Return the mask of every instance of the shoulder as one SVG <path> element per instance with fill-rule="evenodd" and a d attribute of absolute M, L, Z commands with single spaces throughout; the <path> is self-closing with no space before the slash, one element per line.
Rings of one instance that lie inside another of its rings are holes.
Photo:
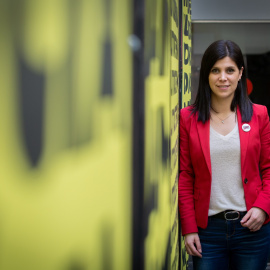
<path fill-rule="evenodd" d="M 192 122 L 196 121 L 197 117 L 197 113 L 192 113 L 193 105 L 186 107 L 180 110 L 180 128 L 184 128 L 189 129 L 190 126 Z"/>
<path fill-rule="evenodd" d="M 258 104 L 254 104 L 254 102 L 252 106 L 253 108 L 253 114 L 256 116 L 260 116 L 258 117 L 268 115 L 267 109 L 266 106 Z"/>
<path fill-rule="evenodd" d="M 192 115 L 193 106 L 191 105 L 189 106 L 188 106 L 184 108 L 181 109 L 180 112 L 181 117 L 188 118 L 192 117 L 193 116 L 195 115 L 193 113 Z"/>
<path fill-rule="evenodd" d="M 257 104 L 253 104 L 253 114 L 252 118 L 255 119 L 257 119 L 258 123 L 259 123 L 260 129 L 265 127 L 268 126 L 269 126 L 269 117 L 267 109 L 267 107 L 262 105 Z"/>

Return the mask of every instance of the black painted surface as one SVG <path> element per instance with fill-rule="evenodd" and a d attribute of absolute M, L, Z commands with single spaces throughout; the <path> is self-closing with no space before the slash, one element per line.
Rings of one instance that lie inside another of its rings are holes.
<path fill-rule="evenodd" d="M 27 65 L 23 58 L 18 57 L 19 61 L 18 65 L 19 69 L 20 80 L 18 84 L 19 89 L 20 105 L 20 113 L 21 121 L 22 125 L 23 139 L 25 146 L 30 162 L 33 167 L 37 166 L 42 153 L 43 143 L 43 135 L 44 99 L 44 91 L 45 76 L 41 73 L 39 73 Z"/>
<path fill-rule="evenodd" d="M 133 202 L 132 211 L 133 215 L 132 226 L 133 224 L 132 233 L 132 269 L 135 270 L 139 269 L 144 270 L 144 242 L 145 226 L 143 220 L 144 207 L 143 203 L 144 197 L 144 114 L 145 116 L 144 107 L 144 69 L 143 71 L 144 63 L 144 19 L 145 21 L 144 12 L 144 0 L 134 0 L 133 3 L 134 16 L 133 27 L 133 34 L 139 38 L 141 42 L 141 48 L 133 53 L 133 59 L 133 150 L 133 186 L 132 184 L 133 192 Z"/>

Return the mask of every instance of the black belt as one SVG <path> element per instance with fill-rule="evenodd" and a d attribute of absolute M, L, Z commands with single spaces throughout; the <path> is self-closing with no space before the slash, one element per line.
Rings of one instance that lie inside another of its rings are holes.
<path fill-rule="evenodd" d="M 242 212 L 233 210 L 226 210 L 224 211 L 209 217 L 214 218 L 216 218 L 226 220 L 237 220 L 242 218 L 247 212 L 247 211 Z"/>

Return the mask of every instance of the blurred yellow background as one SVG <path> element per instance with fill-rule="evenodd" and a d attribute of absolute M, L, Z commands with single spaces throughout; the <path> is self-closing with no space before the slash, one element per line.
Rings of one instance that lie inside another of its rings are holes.
<path fill-rule="evenodd" d="M 143 246 L 138 253 L 146 270 L 173 269 L 186 269 L 187 257 L 179 236 L 177 195 L 178 167 L 179 109 L 190 102 L 190 91 L 178 93 L 185 80 L 183 71 L 189 73 L 189 64 L 182 68 L 179 61 L 184 53 L 181 42 L 183 30 L 181 9 L 185 14 L 189 12 L 186 6 L 191 1 L 163 0 L 130 1 L 126 0 L 45 0 L 0 0 L 0 82 L 1 88 L 0 113 L 0 270 L 128 270 L 134 268 L 133 248 L 141 248 L 133 245 L 134 228 L 138 227 L 143 232 L 138 242 Z M 134 145 L 134 106 L 143 106 L 144 113 L 140 132 L 144 145 Z M 134 148 L 141 148 L 144 159 L 135 161 L 142 164 L 144 174 L 141 180 L 134 177 Z M 144 16 L 142 40 L 132 34 L 137 25 L 136 17 Z M 141 219 L 135 224 L 132 210 L 135 204 L 143 204 Z M 135 181 L 140 181 L 143 187 L 142 194 L 136 197 L 133 189 Z M 134 95 L 142 93 L 144 104 L 134 104 Z M 134 82 L 143 76 L 142 89 L 136 89 Z M 190 37 L 182 37 L 185 42 L 191 47 Z M 139 64 L 136 69 L 140 74 L 134 74 L 134 65 Z M 142 62 L 135 59 L 140 53 Z M 134 10 L 135 3 L 141 7 Z"/>
<path fill-rule="evenodd" d="M 28 269 L 42 270 L 65 269 L 131 269 L 131 174 L 132 108 L 131 104 L 132 82 L 132 53 L 127 41 L 132 29 L 132 13 L 130 1 L 126 0 L 84 0 L 80 1 L 54 0 L 39 1 L 35 0 L 2 0 L 0 6 L 0 49 L 1 53 L 0 70 L 1 97 L 0 102 L 0 172 L 0 269 L 9 270 Z M 111 84 L 105 83 L 110 78 Z"/>

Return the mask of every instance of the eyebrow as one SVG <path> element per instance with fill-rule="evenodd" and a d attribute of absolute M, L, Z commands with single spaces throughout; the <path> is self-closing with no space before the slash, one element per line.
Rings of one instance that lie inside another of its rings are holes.
<path fill-rule="evenodd" d="M 236 66 L 227 66 L 229 67 L 225 67 L 228 68 L 236 68 Z M 212 69 L 214 68 L 218 68 L 220 67 L 214 66 L 213 65 Z"/>

